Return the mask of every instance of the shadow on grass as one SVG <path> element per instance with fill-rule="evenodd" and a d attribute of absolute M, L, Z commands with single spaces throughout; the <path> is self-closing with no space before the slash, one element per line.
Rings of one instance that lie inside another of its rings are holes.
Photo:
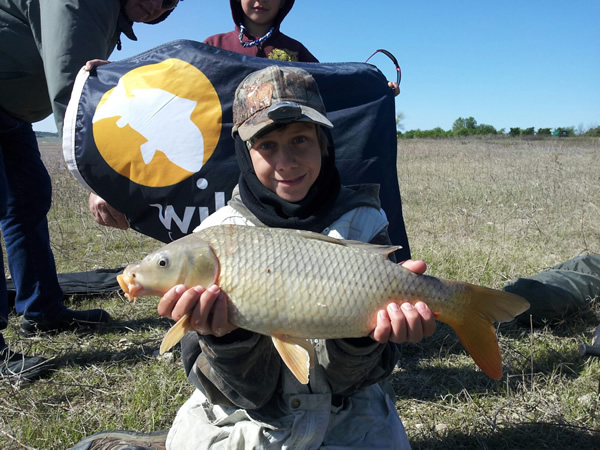
<path fill-rule="evenodd" d="M 452 431 L 448 432 L 440 432 L 436 430 L 425 431 L 416 439 L 411 440 L 412 450 L 425 449 L 429 450 L 444 449 L 527 449 L 595 449 L 600 448 L 600 431 L 583 427 L 579 427 L 554 423 L 533 422 L 499 425 L 495 431 L 475 435 Z"/>
<path fill-rule="evenodd" d="M 147 317 L 147 318 L 124 320 L 113 319 L 109 324 L 100 328 L 93 330 L 95 334 L 123 333 L 155 329 L 164 329 L 165 331 L 172 327 L 175 322 L 170 319 L 162 317 Z"/>
<path fill-rule="evenodd" d="M 158 345 L 136 345 L 126 349 L 116 351 L 114 350 L 100 349 L 85 351 L 75 351 L 53 359 L 57 369 L 76 365 L 83 366 L 100 364 L 105 363 L 110 363 L 137 362 L 154 358 L 158 349 Z"/>
<path fill-rule="evenodd" d="M 175 323 L 171 319 L 160 317 L 149 317 L 127 320 L 113 320 L 109 323 L 97 328 L 81 328 L 73 331 L 71 337 L 62 333 L 55 334 L 47 333 L 47 337 L 56 343 L 56 348 L 62 347 L 59 356 L 53 358 L 52 362 L 56 369 L 77 365 L 84 366 L 105 363 L 137 362 L 154 358 L 158 355 L 158 351 L 162 334 L 160 330 L 166 331 Z M 99 339 L 91 345 L 92 349 L 80 350 L 77 345 L 71 345 L 76 342 L 89 342 L 93 339 Z M 151 332 L 153 337 L 149 339 L 142 336 L 145 331 Z M 178 344 L 173 350 L 177 353 L 180 348 Z M 45 336 L 42 332 L 37 338 Z"/>

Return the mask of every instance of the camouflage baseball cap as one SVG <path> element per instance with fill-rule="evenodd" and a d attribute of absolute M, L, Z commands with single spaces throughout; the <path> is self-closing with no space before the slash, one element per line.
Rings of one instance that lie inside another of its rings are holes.
<path fill-rule="evenodd" d="M 332 128 L 332 124 L 326 117 L 326 111 L 317 85 L 314 79 L 307 71 L 294 67 L 270 66 L 264 69 L 251 73 L 240 84 L 236 90 L 233 106 L 233 124 L 232 135 L 239 134 L 242 140 L 247 141 L 256 136 L 259 132 L 275 123 L 286 123 L 299 121 L 310 122 Z"/>

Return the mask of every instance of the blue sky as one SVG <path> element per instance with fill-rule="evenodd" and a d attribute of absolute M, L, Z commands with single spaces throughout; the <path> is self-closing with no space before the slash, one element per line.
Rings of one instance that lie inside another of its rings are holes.
<path fill-rule="evenodd" d="M 507 131 L 512 127 L 572 127 L 583 130 L 600 125 L 600 0 L 542 1 L 537 0 L 493 2 L 459 0 L 455 2 L 378 0 L 372 2 L 320 0 L 297 0 L 293 9 L 283 23 L 282 32 L 302 42 L 321 62 L 364 62 L 377 48 L 384 48 L 396 56 L 402 69 L 401 93 L 396 99 L 396 111 L 404 115 L 404 130 L 441 128 L 450 130 L 457 117 L 474 117 L 479 124 L 488 124 Z M 123 50 L 114 52 L 110 59 L 114 61 L 140 53 L 159 44 L 178 39 L 203 40 L 211 34 L 233 30 L 228 1 L 183 0 L 166 22 L 153 26 L 138 23 L 134 28 L 139 40 L 134 42 L 123 39 Z M 395 79 L 395 68 L 388 58 L 378 53 L 368 62 L 375 65 L 390 79 Z M 56 131 L 52 118 L 33 125 L 40 131 Z"/>

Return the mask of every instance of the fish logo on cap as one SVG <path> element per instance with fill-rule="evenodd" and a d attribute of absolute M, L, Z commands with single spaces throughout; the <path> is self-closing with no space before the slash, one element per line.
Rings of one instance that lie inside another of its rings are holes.
<path fill-rule="evenodd" d="M 222 109 L 217 92 L 211 82 L 198 68 L 181 60 L 172 58 L 161 62 L 133 69 L 121 77 L 116 87 L 106 92 L 98 104 L 92 122 L 95 143 L 104 160 L 118 173 L 141 185 L 153 187 L 163 187 L 177 184 L 198 172 L 214 153 L 221 133 Z"/>

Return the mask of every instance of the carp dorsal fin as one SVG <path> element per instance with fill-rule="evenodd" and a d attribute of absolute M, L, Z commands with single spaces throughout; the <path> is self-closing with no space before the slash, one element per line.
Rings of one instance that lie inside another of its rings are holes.
<path fill-rule="evenodd" d="M 340 239 L 314 232 L 300 230 L 296 230 L 301 236 L 307 239 L 313 239 L 338 245 L 360 249 L 381 255 L 386 257 L 391 253 L 402 248 L 402 246 L 396 245 L 382 245 L 353 240 Z"/>
<path fill-rule="evenodd" d="M 174 325 L 169 330 L 162 340 L 160 348 L 160 355 L 169 350 L 181 340 L 190 328 L 189 321 L 189 316 L 186 314 Z"/>
<path fill-rule="evenodd" d="M 349 240 L 344 240 L 345 246 L 357 248 L 377 254 L 386 257 L 391 253 L 402 248 L 402 246 L 396 245 L 384 245 L 368 243 L 363 242 L 359 241 Z"/>
<path fill-rule="evenodd" d="M 295 338 L 283 335 L 274 335 L 272 338 L 273 343 L 285 364 L 298 380 L 301 384 L 307 384 L 309 377 L 309 369 L 314 367 L 314 347 L 308 340 L 300 338 Z"/>

